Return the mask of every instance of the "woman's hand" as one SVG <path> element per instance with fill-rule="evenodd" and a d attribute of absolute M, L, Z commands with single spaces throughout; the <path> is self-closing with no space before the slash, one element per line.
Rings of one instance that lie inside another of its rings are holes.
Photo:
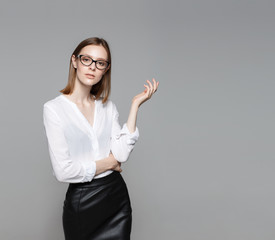
<path fill-rule="evenodd" d="M 103 159 L 95 161 L 96 165 L 96 171 L 95 175 L 97 175 L 107 171 L 108 170 L 112 170 L 120 172 L 122 172 L 121 165 L 121 163 L 117 161 L 114 157 L 112 153 L 110 153 L 109 156 Z"/>
<path fill-rule="evenodd" d="M 153 80 L 153 85 L 148 79 L 147 81 L 148 85 L 145 85 L 144 83 L 145 90 L 139 94 L 134 97 L 132 101 L 133 103 L 138 105 L 138 107 L 143 103 L 152 97 L 152 96 L 157 90 L 159 83 L 160 82 L 156 82 L 156 81 L 153 77 L 152 82 Z"/>
<path fill-rule="evenodd" d="M 117 161 L 114 157 L 112 153 L 110 153 L 108 157 L 109 161 L 110 161 L 112 166 L 111 170 L 118 171 L 118 172 L 122 172 L 121 165 L 121 163 Z"/>

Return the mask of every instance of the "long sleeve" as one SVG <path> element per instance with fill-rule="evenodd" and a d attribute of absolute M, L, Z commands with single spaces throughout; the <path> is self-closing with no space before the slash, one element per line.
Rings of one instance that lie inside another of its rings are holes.
<path fill-rule="evenodd" d="M 54 173 L 58 181 L 65 182 L 72 182 L 70 183 L 79 182 L 84 182 L 91 181 L 95 175 L 96 169 L 96 165 L 94 161 L 87 163 L 80 162 L 70 156 L 70 152 L 68 146 L 64 133 L 60 119 L 54 110 L 44 104 L 43 113 L 43 120 L 45 131 L 47 137 L 48 143 L 49 153 Z"/>
<path fill-rule="evenodd" d="M 119 114 L 115 105 L 114 103 L 113 106 L 113 120 L 112 127 L 111 146 L 111 150 L 115 158 L 116 159 L 120 162 L 124 162 L 128 160 L 129 156 L 133 149 L 135 144 L 137 141 L 139 137 L 139 131 L 137 127 L 136 126 L 135 132 L 131 133 L 130 133 L 126 123 L 124 124 L 122 128 L 121 127 L 119 123 Z"/>

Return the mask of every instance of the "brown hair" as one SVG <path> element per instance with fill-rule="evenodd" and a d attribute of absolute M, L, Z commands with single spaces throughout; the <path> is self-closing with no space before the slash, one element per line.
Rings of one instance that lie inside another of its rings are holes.
<path fill-rule="evenodd" d="M 63 89 L 59 91 L 64 94 L 69 94 L 73 93 L 76 76 L 76 70 L 73 66 L 72 61 L 72 55 L 77 56 L 84 47 L 90 45 L 94 45 L 103 46 L 105 49 L 107 53 L 108 58 L 107 61 L 109 62 L 109 66 L 102 78 L 98 83 L 93 86 L 90 92 L 93 95 L 98 99 L 103 96 L 103 98 L 102 102 L 104 103 L 107 101 L 110 94 L 111 88 L 111 55 L 109 47 L 107 42 L 102 38 L 93 37 L 84 40 L 78 45 L 72 54 L 70 60 L 69 73 L 67 86 Z"/>

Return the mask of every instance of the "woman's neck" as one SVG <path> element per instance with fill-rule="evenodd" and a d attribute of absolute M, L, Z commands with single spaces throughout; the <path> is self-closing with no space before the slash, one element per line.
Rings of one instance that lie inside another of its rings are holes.
<path fill-rule="evenodd" d="M 90 104 L 93 99 L 92 95 L 90 93 L 92 87 L 88 86 L 85 86 L 78 83 L 78 81 L 75 81 L 75 85 L 74 88 L 73 93 L 70 94 L 70 99 L 77 104 L 82 105 Z"/>

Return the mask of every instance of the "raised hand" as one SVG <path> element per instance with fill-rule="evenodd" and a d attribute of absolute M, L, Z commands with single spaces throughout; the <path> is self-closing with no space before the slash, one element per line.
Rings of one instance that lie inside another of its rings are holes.
<path fill-rule="evenodd" d="M 153 80 L 153 85 L 148 79 L 147 81 L 148 85 L 144 84 L 145 90 L 139 94 L 135 96 L 132 100 L 132 102 L 128 118 L 127 125 L 129 132 L 131 133 L 135 132 L 136 128 L 137 113 L 140 106 L 143 103 L 152 97 L 152 96 L 157 90 L 159 84 L 153 77 L 152 82 Z"/>
<path fill-rule="evenodd" d="M 152 79 L 153 83 L 151 83 L 148 79 L 147 82 L 148 85 L 144 84 L 145 90 L 139 94 L 134 97 L 132 101 L 133 103 L 138 105 L 138 107 L 143 103 L 152 97 L 152 96 L 157 90 L 159 83 L 160 82 L 156 82 L 156 80 L 154 78 Z"/>

